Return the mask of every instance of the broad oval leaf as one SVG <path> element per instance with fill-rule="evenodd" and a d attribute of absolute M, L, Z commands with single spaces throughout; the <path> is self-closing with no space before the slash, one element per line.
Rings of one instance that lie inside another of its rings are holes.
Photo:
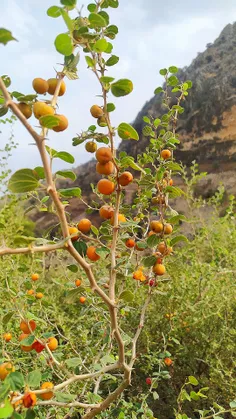
<path fill-rule="evenodd" d="M 73 264 L 69 265 L 67 267 L 71 272 L 75 273 L 79 272 L 77 271 L 79 270 L 77 265 Z"/>
<path fill-rule="evenodd" d="M 11 32 L 9 30 L 2 28 L 0 28 L 0 43 L 4 44 L 5 45 L 10 41 L 14 40 L 17 41 L 16 38 L 13 37 Z"/>
<path fill-rule="evenodd" d="M 129 94 L 133 91 L 133 84 L 131 80 L 127 79 L 120 79 L 111 85 L 111 90 L 112 94 L 116 97 L 120 97 L 125 96 Z"/>
<path fill-rule="evenodd" d="M 47 11 L 47 15 L 53 18 L 56 18 L 60 16 L 61 14 L 61 8 L 57 6 L 51 6 Z"/>
<path fill-rule="evenodd" d="M 97 52 L 105 52 L 108 46 L 108 41 L 107 43 L 106 39 L 102 38 L 103 39 L 99 39 L 94 45 L 94 50 Z"/>
<path fill-rule="evenodd" d="M 40 386 L 40 384 L 42 377 L 41 371 L 38 369 L 30 372 L 29 373 L 27 377 L 27 383 L 30 388 L 36 388 Z"/>
<path fill-rule="evenodd" d="M 149 267 L 153 266 L 156 262 L 157 258 L 153 255 L 154 256 L 149 256 L 145 258 L 142 259 L 142 262 L 145 267 Z"/>
<path fill-rule="evenodd" d="M 54 127 L 59 125 L 59 121 L 58 117 L 51 115 L 46 115 L 39 118 L 39 120 L 40 124 L 44 127 L 50 129 L 54 128 Z"/>
<path fill-rule="evenodd" d="M 119 295 L 119 299 L 121 299 L 127 302 L 132 302 L 134 298 L 134 294 L 129 290 L 125 290 Z"/>
<path fill-rule="evenodd" d="M 79 188 L 70 188 L 66 189 L 61 189 L 57 191 L 64 197 L 80 197 L 81 195 L 81 189 Z"/>
<path fill-rule="evenodd" d="M 14 409 L 9 400 L 6 399 L 3 403 L 1 403 L 0 413 L 0 417 L 1 419 L 4 418 L 9 418 L 11 416 L 14 411 Z"/>
<path fill-rule="evenodd" d="M 57 175 L 64 178 L 68 178 L 74 181 L 76 180 L 76 174 L 74 172 L 70 171 L 57 171 L 56 174 Z"/>
<path fill-rule="evenodd" d="M 35 339 L 35 336 L 34 335 L 30 335 L 24 339 L 20 342 L 22 346 L 31 346 L 33 343 Z"/>
<path fill-rule="evenodd" d="M 119 57 L 114 55 L 113 55 L 106 61 L 106 65 L 108 66 L 112 66 L 118 63 L 119 61 Z"/>
<path fill-rule="evenodd" d="M 16 371 L 15 372 L 11 372 L 7 377 L 6 379 L 7 381 L 10 385 L 12 391 L 14 391 L 19 390 L 23 388 L 25 384 L 23 375 L 20 372 Z"/>
<path fill-rule="evenodd" d="M 17 171 L 11 176 L 11 177 L 8 183 L 8 188 L 11 192 L 16 193 L 22 193 L 32 191 L 36 189 L 39 185 L 38 179 L 33 170 L 31 169 L 21 169 Z"/>
<path fill-rule="evenodd" d="M 130 139 L 139 140 L 139 136 L 137 131 L 129 124 L 125 123 L 121 123 L 118 127 L 118 134 L 120 138 L 125 139 L 123 140 Z"/>
<path fill-rule="evenodd" d="M 73 45 L 72 40 L 68 34 L 59 34 L 56 38 L 54 44 L 56 48 L 57 51 L 63 55 L 68 56 L 72 54 L 73 50 Z"/>
<path fill-rule="evenodd" d="M 73 7 L 76 6 L 77 0 L 60 0 L 61 4 L 65 6 Z"/>
<path fill-rule="evenodd" d="M 107 26 L 106 20 L 100 15 L 96 13 L 91 13 L 88 17 L 89 21 L 91 25 L 91 26 L 96 27 L 103 27 Z"/>
<path fill-rule="evenodd" d="M 157 246 L 158 242 L 159 244 L 160 239 L 157 234 L 155 234 L 151 235 L 149 238 L 148 236 L 147 242 L 148 246 L 152 248 L 156 246 Z"/>
<path fill-rule="evenodd" d="M 69 153 L 65 151 L 59 151 L 61 152 L 56 152 L 56 155 L 55 153 L 54 158 L 58 158 L 68 163 L 69 163 L 73 164 L 75 160 L 73 156 Z"/>
<path fill-rule="evenodd" d="M 194 386 L 197 386 L 199 383 L 197 379 L 193 376 L 189 376 L 188 379 L 190 383 Z"/>

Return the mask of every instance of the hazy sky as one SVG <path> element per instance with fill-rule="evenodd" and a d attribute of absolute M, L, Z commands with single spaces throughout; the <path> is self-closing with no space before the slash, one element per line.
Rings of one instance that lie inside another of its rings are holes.
<path fill-rule="evenodd" d="M 189 65 L 198 52 L 204 51 L 207 42 L 213 42 L 225 25 L 236 21 L 236 0 L 167 0 L 163 1 L 153 0 L 120 0 L 120 8 L 111 10 L 111 16 L 110 23 L 118 24 L 120 31 L 114 45 L 113 53 L 121 57 L 118 65 L 110 68 L 108 75 L 118 78 L 130 78 L 134 84 L 134 92 L 125 98 L 117 99 L 111 98 L 116 104 L 116 110 L 112 115 L 112 124 L 117 125 L 121 122 L 132 122 L 146 101 L 152 97 L 154 89 L 160 84 L 161 78 L 158 73 L 159 69 L 166 66 L 175 65 L 181 67 Z M 26 94 L 33 93 L 31 85 L 33 78 L 38 77 L 49 78 L 55 76 L 54 68 L 61 69 L 57 64 L 63 61 L 62 56 L 56 52 L 53 42 L 58 33 L 67 31 L 61 18 L 55 19 L 49 18 L 46 14 L 47 8 L 60 2 L 49 0 L 9 0 L 1 4 L 0 26 L 11 30 L 19 42 L 11 42 L 5 47 L 0 45 L 0 73 L 9 75 L 12 80 L 11 89 L 19 91 Z M 50 133 L 50 146 L 58 150 L 66 150 L 75 154 L 77 165 L 91 158 L 89 154 L 85 152 L 83 145 L 75 148 L 71 145 L 71 139 L 94 122 L 89 112 L 91 105 L 95 103 L 101 104 L 100 99 L 95 96 L 100 94 L 99 85 L 91 71 L 86 70 L 82 52 L 79 68 L 79 81 L 67 81 L 67 93 L 59 101 L 59 112 L 65 114 L 69 120 L 69 128 L 61 134 Z M 19 145 L 10 161 L 10 167 L 14 170 L 25 167 L 34 167 L 41 163 L 35 146 L 28 144 L 33 142 L 27 132 L 17 123 L 14 130 L 15 138 Z M 9 136 L 9 128 L 1 124 L 0 149 Z M 58 169 L 68 167 L 65 163 L 58 161 L 54 167 Z M 89 0 L 78 1 L 78 6 L 87 5 Z M 31 123 L 36 124 L 35 120 L 31 118 Z"/>

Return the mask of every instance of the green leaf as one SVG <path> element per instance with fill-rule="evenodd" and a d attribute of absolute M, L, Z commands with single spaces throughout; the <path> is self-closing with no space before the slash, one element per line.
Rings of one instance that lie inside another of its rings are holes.
<path fill-rule="evenodd" d="M 158 94 L 165 91 L 163 89 L 162 87 L 158 87 L 154 90 L 154 94 Z"/>
<path fill-rule="evenodd" d="M 137 131 L 129 124 L 125 123 L 121 123 L 118 127 L 118 134 L 120 138 L 125 139 L 130 139 L 139 140 L 139 136 Z"/>
<path fill-rule="evenodd" d="M 125 96 L 129 94 L 133 91 L 133 82 L 128 79 L 120 79 L 111 85 L 111 90 L 112 94 L 116 97 L 120 97 Z"/>
<path fill-rule="evenodd" d="M 7 377 L 5 380 L 9 383 L 12 391 L 14 391 L 21 390 L 24 386 L 25 384 L 23 375 L 19 372 L 18 371 L 14 372 L 11 372 Z"/>
<path fill-rule="evenodd" d="M 143 121 L 149 124 L 151 123 L 151 121 L 149 117 L 145 116 L 143 117 Z"/>
<path fill-rule="evenodd" d="M 159 73 L 160 75 L 165 76 L 167 73 L 168 72 L 166 68 L 164 68 L 160 70 Z"/>
<path fill-rule="evenodd" d="M 9 418 L 13 412 L 14 411 L 13 407 L 10 402 L 10 401 L 6 399 L 1 405 L 0 410 L 0 417 L 1 419 L 4 418 Z M 1 31 L 0 33 L 1 35 Z"/>
<path fill-rule="evenodd" d="M 106 32 L 116 34 L 114 35 L 118 34 L 118 30 L 119 31 L 117 26 L 115 25 L 111 25 L 106 28 Z"/>
<path fill-rule="evenodd" d="M 84 241 L 80 240 L 76 242 L 73 242 L 73 245 L 74 247 L 81 256 L 85 256 L 86 255 L 87 247 L 86 243 Z"/>
<path fill-rule="evenodd" d="M 28 376 L 27 377 L 27 383 L 30 388 L 36 388 L 40 386 L 40 383 L 42 379 L 42 375 L 40 370 L 39 369 L 29 372 Z"/>
<path fill-rule="evenodd" d="M 30 102 L 36 99 L 37 95 L 35 94 L 28 94 L 30 95 L 26 95 L 18 96 L 17 99 L 18 101 L 25 102 Z"/>
<path fill-rule="evenodd" d="M 191 385 L 192 384 L 193 386 L 197 386 L 199 383 L 197 379 L 193 376 L 189 376 L 188 379 Z"/>
<path fill-rule="evenodd" d="M 65 299 L 65 303 L 70 304 L 74 304 L 77 300 L 78 302 L 78 299 L 81 295 L 81 290 L 78 288 L 74 288 L 76 289 L 69 290 L 66 295 Z"/>
<path fill-rule="evenodd" d="M 35 339 L 35 337 L 36 336 L 30 335 L 24 339 L 20 342 L 22 346 L 31 346 L 33 343 Z"/>
<path fill-rule="evenodd" d="M 235 400 L 229 403 L 230 407 L 233 409 L 235 409 L 236 407 L 236 398 Z"/>
<path fill-rule="evenodd" d="M 103 75 L 100 79 L 101 82 L 107 84 L 108 84 L 115 80 L 113 77 L 104 76 Z"/>
<path fill-rule="evenodd" d="M 105 52 L 108 46 L 108 41 L 107 43 L 106 39 L 102 38 L 103 39 L 99 39 L 94 45 L 94 51 L 97 52 Z"/>
<path fill-rule="evenodd" d="M 36 418 L 36 414 L 34 410 L 32 409 L 27 409 L 26 416 L 25 414 L 25 419 L 34 419 Z"/>
<path fill-rule="evenodd" d="M 7 114 L 8 110 L 8 107 L 4 106 L 1 106 L 0 109 L 0 117 L 2 117 Z"/>
<path fill-rule="evenodd" d="M 85 59 L 89 68 L 90 66 L 91 68 L 95 67 L 95 63 L 93 59 L 89 56 L 85 56 Z"/>
<path fill-rule="evenodd" d="M 150 256 L 146 257 L 142 259 L 142 263 L 145 267 L 149 267 L 153 266 L 156 262 L 157 258 L 154 256 Z"/>
<path fill-rule="evenodd" d="M 148 246 L 152 248 L 155 247 L 156 247 L 160 240 L 158 236 L 159 235 L 154 234 L 152 235 L 149 237 L 148 236 L 147 242 Z"/>
<path fill-rule="evenodd" d="M 69 265 L 67 267 L 71 272 L 75 273 L 79 272 L 77 271 L 79 270 L 77 265 L 73 264 Z"/>
<path fill-rule="evenodd" d="M 8 187 L 11 192 L 16 193 L 22 193 L 32 191 L 36 189 L 39 185 L 38 180 L 33 171 L 34 170 L 28 169 L 21 169 L 17 171 L 11 176 L 11 177 L 8 183 Z"/>
<path fill-rule="evenodd" d="M 172 186 L 168 186 L 164 189 L 166 190 L 164 191 L 169 193 L 169 197 L 172 198 L 180 197 L 180 196 L 185 193 L 180 189 L 180 188 Z"/>
<path fill-rule="evenodd" d="M 98 28 L 107 26 L 106 20 L 100 15 L 96 13 L 92 12 L 88 17 L 90 23 L 92 27 Z"/>
<path fill-rule="evenodd" d="M 8 395 L 11 389 L 10 386 L 11 385 L 7 382 L 3 382 L 5 383 L 0 386 L 0 402 L 4 401 Z"/>
<path fill-rule="evenodd" d="M 63 402 L 65 403 L 73 401 L 78 396 L 70 394 L 66 393 L 67 394 L 60 392 L 56 392 L 55 395 L 57 401 L 59 402 Z"/>
<path fill-rule="evenodd" d="M 65 6 L 73 7 L 76 6 L 77 0 L 60 0 L 61 4 Z"/>
<path fill-rule="evenodd" d="M 107 13 L 104 11 L 99 11 L 98 14 L 103 17 L 106 22 L 106 25 L 109 25 L 109 17 L 108 13 Z"/>
<path fill-rule="evenodd" d="M 114 55 L 112 55 L 106 62 L 106 64 L 105 62 L 106 66 L 113 66 L 119 62 L 119 57 Z"/>
<path fill-rule="evenodd" d="M 67 189 L 59 189 L 58 192 L 64 197 L 81 197 L 81 189 L 79 188 L 69 188 Z"/>
<path fill-rule="evenodd" d="M 181 214 L 177 214 L 179 215 L 176 215 L 170 218 L 168 218 L 168 223 L 172 224 L 176 224 L 180 221 L 187 221 L 187 218 L 183 215 Z"/>
<path fill-rule="evenodd" d="M 45 177 L 44 168 L 40 166 L 35 167 L 33 170 L 35 174 L 36 172 L 37 177 L 39 178 L 37 179 L 45 179 Z"/>
<path fill-rule="evenodd" d="M 92 13 L 96 11 L 96 4 L 89 4 L 87 7 L 88 11 Z"/>
<path fill-rule="evenodd" d="M 121 299 L 127 302 L 132 302 L 134 298 L 134 294 L 129 290 L 125 290 L 119 295 L 119 299 Z"/>
<path fill-rule="evenodd" d="M 74 27 L 73 21 L 72 20 L 68 14 L 63 8 L 61 11 L 61 14 L 66 25 L 70 32 L 71 31 L 72 31 Z"/>
<path fill-rule="evenodd" d="M 46 128 L 51 129 L 54 127 L 59 125 L 59 121 L 58 117 L 51 115 L 47 115 L 39 118 L 39 121 L 42 126 Z"/>
<path fill-rule="evenodd" d="M 173 74 L 178 72 L 178 68 L 175 66 L 170 66 L 168 70 L 169 70 L 169 72 Z"/>
<path fill-rule="evenodd" d="M 11 417 L 11 419 L 23 419 L 23 416 L 18 413 L 15 411 L 14 411 Z"/>
<path fill-rule="evenodd" d="M 55 46 L 57 51 L 63 55 L 68 56 L 72 54 L 73 50 L 73 44 L 71 39 L 69 35 L 67 34 L 59 34 L 56 38 L 54 44 Z"/>
<path fill-rule="evenodd" d="M 107 103 L 107 112 L 113 112 L 116 108 L 114 104 L 112 103 Z"/>
<path fill-rule="evenodd" d="M 11 32 L 9 30 L 2 28 L 0 28 L 0 43 L 4 44 L 5 45 L 10 41 L 14 40 L 17 41 L 16 38 L 13 37 Z"/>
<path fill-rule="evenodd" d="M 52 157 L 57 158 L 58 158 L 68 163 L 73 164 L 75 160 L 73 156 L 69 153 L 65 151 L 59 151 L 61 152 L 56 152 L 56 154 Z"/>
<path fill-rule="evenodd" d="M 190 394 L 191 399 L 197 401 L 199 400 L 199 396 L 198 395 L 195 391 L 191 391 Z"/>
<path fill-rule="evenodd" d="M 172 246 L 181 241 L 183 241 L 188 242 L 188 241 L 187 237 L 183 235 L 181 235 L 174 237 L 170 242 L 170 246 Z"/>
<path fill-rule="evenodd" d="M 171 86 L 176 86 L 179 82 L 178 78 L 175 76 L 170 76 L 168 79 L 168 84 Z"/>
<path fill-rule="evenodd" d="M 62 9 L 60 7 L 56 6 L 51 6 L 47 11 L 47 15 L 50 17 L 55 18 L 59 17 L 61 15 L 61 11 Z"/>
<path fill-rule="evenodd" d="M 97 236 L 99 235 L 99 231 L 96 227 L 92 225 L 91 227 L 91 231 Z"/>
<path fill-rule="evenodd" d="M 57 175 L 64 178 L 69 178 L 74 181 L 75 181 L 77 177 L 75 173 L 72 171 L 57 171 L 56 174 Z"/>
<path fill-rule="evenodd" d="M 12 311 L 4 315 L 2 319 L 2 323 L 4 326 L 8 324 L 8 323 L 11 319 L 14 314 L 14 312 Z"/>
<path fill-rule="evenodd" d="M 7 88 L 11 85 L 11 78 L 7 75 L 2 75 L 1 77 L 4 83 Z"/>
<path fill-rule="evenodd" d="M 68 367 L 75 368 L 80 365 L 81 365 L 81 359 L 79 358 L 70 358 L 65 361 L 65 362 Z"/>

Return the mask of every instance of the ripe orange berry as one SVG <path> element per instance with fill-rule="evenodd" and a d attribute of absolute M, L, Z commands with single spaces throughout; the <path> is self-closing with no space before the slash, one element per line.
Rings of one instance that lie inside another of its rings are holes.
<path fill-rule="evenodd" d="M 122 214 L 118 214 L 118 223 L 122 222 L 123 223 L 127 221 L 125 216 Z M 113 214 L 110 221 L 111 225 L 114 225 L 114 214 Z"/>
<path fill-rule="evenodd" d="M 165 224 L 164 229 L 164 234 L 168 235 L 172 233 L 173 229 L 174 228 L 170 225 L 172 224 Z"/>
<path fill-rule="evenodd" d="M 107 195 L 109 195 L 113 193 L 115 189 L 115 185 L 114 182 L 111 181 L 106 179 L 102 179 L 98 182 L 97 187 L 98 191 L 102 194 Z"/>
<path fill-rule="evenodd" d="M 22 399 L 24 407 L 26 408 L 30 408 L 36 405 L 37 399 L 36 395 L 34 395 L 36 394 L 32 392 L 29 392 L 25 393 Z"/>
<path fill-rule="evenodd" d="M 35 293 L 33 289 L 29 289 L 31 290 L 27 290 L 26 294 L 29 295 L 34 295 L 34 293 Z"/>
<path fill-rule="evenodd" d="M 96 152 L 96 158 L 99 163 L 103 164 L 107 163 L 112 160 L 112 153 L 110 148 L 106 147 L 100 147 Z"/>
<path fill-rule="evenodd" d="M 49 86 L 47 81 L 41 78 L 35 78 L 32 83 L 33 89 L 37 92 L 35 93 L 41 94 L 45 94 L 48 90 Z"/>
<path fill-rule="evenodd" d="M 110 206 L 109 205 L 105 205 L 101 207 L 99 211 L 99 216 L 100 214 L 101 218 L 106 219 L 111 219 L 114 213 L 114 209 Z"/>
<path fill-rule="evenodd" d="M 54 395 L 53 391 L 49 391 L 40 395 L 40 398 L 44 400 L 50 400 Z M 41 387 L 42 390 L 47 389 L 53 389 L 54 386 L 52 382 L 46 382 L 42 384 Z"/>
<path fill-rule="evenodd" d="M 20 102 L 17 106 L 18 108 L 25 117 L 27 119 L 29 119 L 32 115 L 32 108 L 29 104 L 22 102 Z"/>
<path fill-rule="evenodd" d="M 91 229 L 91 225 L 92 225 L 90 220 L 85 218 L 83 219 L 81 219 L 77 225 L 79 231 L 81 231 L 83 233 L 88 233 L 90 230 Z"/>
<path fill-rule="evenodd" d="M 36 298 L 37 299 L 42 299 L 43 297 L 43 293 L 39 292 L 38 293 L 37 292 L 35 296 Z"/>
<path fill-rule="evenodd" d="M 165 254 L 167 250 L 167 246 L 164 242 L 160 242 L 158 245 L 158 251 L 163 254 Z"/>
<path fill-rule="evenodd" d="M 95 153 L 97 149 L 97 145 L 94 141 L 90 141 L 86 143 L 85 147 L 86 151 L 90 152 L 91 153 Z"/>
<path fill-rule="evenodd" d="M 173 360 L 172 362 L 171 358 L 166 357 L 164 360 L 165 365 L 167 366 L 171 366 L 173 364 Z"/>
<path fill-rule="evenodd" d="M 7 376 L 9 374 L 12 372 L 16 371 L 15 370 L 14 366 L 9 362 L 6 362 L 0 365 L 0 380 L 2 380 L 3 381 Z"/>
<path fill-rule="evenodd" d="M 3 339 L 6 341 L 4 342 L 8 342 L 11 341 L 12 337 L 11 333 L 6 333 L 3 335 Z"/>
<path fill-rule="evenodd" d="M 80 303 L 83 304 L 85 303 L 86 299 L 85 297 L 81 296 L 79 299 Z"/>
<path fill-rule="evenodd" d="M 48 348 L 52 351 L 56 350 L 58 346 L 58 340 L 54 337 L 50 337 L 47 342 L 47 344 Z"/>
<path fill-rule="evenodd" d="M 103 109 L 99 106 L 97 105 L 93 105 L 90 109 L 90 112 L 93 117 L 96 118 L 102 117 L 104 112 L 103 113 Z"/>
<path fill-rule="evenodd" d="M 88 246 L 86 253 L 88 258 L 92 261 L 96 261 L 100 259 L 100 257 L 96 252 L 96 248 L 94 246 L 90 246 L 89 248 Z"/>
<path fill-rule="evenodd" d="M 126 171 L 124 172 L 120 175 L 118 180 L 120 185 L 124 187 L 125 186 L 126 186 L 133 181 L 133 176 L 130 172 Z"/>
<path fill-rule="evenodd" d="M 170 158 L 172 154 L 170 150 L 166 149 L 165 149 L 161 151 L 161 157 L 165 160 L 169 159 Z"/>
<path fill-rule="evenodd" d="M 35 274 L 37 273 L 31 275 L 32 282 L 33 281 L 37 281 L 39 278 L 39 274 Z"/>
<path fill-rule="evenodd" d="M 148 237 L 153 236 L 151 235 L 157 234 L 153 231 L 151 231 L 148 233 Z"/>
<path fill-rule="evenodd" d="M 20 329 L 24 332 L 22 333 L 30 334 L 32 330 L 32 333 L 36 328 L 36 322 L 33 320 L 28 321 L 22 320 L 20 324 Z"/>
<path fill-rule="evenodd" d="M 36 119 L 38 119 L 43 116 L 50 115 L 54 115 L 54 110 L 52 106 L 48 105 L 44 102 L 38 102 L 40 101 L 36 102 L 35 102 L 33 106 L 33 112 Z"/>
<path fill-rule="evenodd" d="M 110 160 L 108 163 L 102 164 L 98 162 L 96 165 L 96 169 L 97 173 L 104 175 L 108 175 L 107 176 L 113 173 L 114 171 L 114 165 Z"/>
<path fill-rule="evenodd" d="M 169 185 L 172 186 L 174 182 L 173 183 L 173 179 L 170 179 L 169 181 Z"/>
<path fill-rule="evenodd" d="M 160 276 L 165 274 L 166 270 L 164 265 L 162 264 L 156 263 L 153 267 L 153 271 L 155 274 Z"/>
<path fill-rule="evenodd" d="M 79 236 L 80 235 L 76 233 L 79 233 L 78 229 L 75 227 L 71 227 L 73 226 L 69 227 L 69 234 L 70 236 L 74 235 L 75 236 L 71 237 L 71 240 L 74 241 L 78 240 Z"/>
<path fill-rule="evenodd" d="M 156 233 L 157 233 L 157 234 L 162 232 L 164 227 L 162 222 L 155 220 L 151 222 L 150 226 L 152 230 Z"/>
<path fill-rule="evenodd" d="M 126 247 L 131 248 L 133 248 L 135 245 L 135 240 L 134 240 L 130 238 L 128 239 L 127 239 L 125 243 Z"/>
<path fill-rule="evenodd" d="M 78 280 L 75 280 L 75 284 L 77 288 L 78 287 L 81 285 L 82 281 L 80 279 L 76 279 Z"/>
<path fill-rule="evenodd" d="M 68 119 L 63 115 L 55 114 L 55 118 L 56 116 L 59 122 L 59 124 L 53 127 L 53 131 L 57 132 L 61 132 L 65 130 L 68 126 Z"/>
<path fill-rule="evenodd" d="M 49 94 L 54 95 L 58 82 L 58 79 L 54 78 L 51 78 L 47 80 L 48 86 L 49 84 L 48 92 Z M 64 94 L 66 90 L 66 85 L 64 81 L 65 80 L 62 80 L 60 88 L 58 95 L 59 96 L 65 95 Z"/>

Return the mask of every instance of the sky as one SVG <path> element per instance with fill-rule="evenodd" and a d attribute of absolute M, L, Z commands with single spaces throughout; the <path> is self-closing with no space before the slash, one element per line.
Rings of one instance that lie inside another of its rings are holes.
<path fill-rule="evenodd" d="M 153 0 L 120 0 L 119 9 L 110 9 L 110 23 L 119 26 L 119 33 L 114 43 L 113 54 L 120 56 L 119 64 L 109 70 L 107 75 L 117 78 L 128 78 L 134 82 L 134 91 L 124 98 L 110 97 L 109 101 L 115 102 L 116 111 L 111 114 L 114 127 L 123 122 L 132 123 L 143 106 L 153 95 L 153 90 L 163 82 L 158 69 L 172 65 L 183 67 L 189 65 L 199 52 L 204 51 L 207 43 L 212 42 L 217 38 L 224 26 L 236 20 L 236 0 L 167 0 L 163 1 Z M 9 90 L 16 90 L 26 94 L 33 93 L 32 80 L 36 77 L 49 78 L 55 76 L 55 69 L 60 71 L 63 58 L 55 49 L 54 40 L 57 35 L 66 31 L 62 18 L 53 19 L 47 16 L 46 11 L 51 5 L 59 5 L 59 0 L 9 0 L 1 4 L 0 26 L 12 31 L 18 42 L 11 42 L 6 46 L 0 46 L 0 74 L 8 74 L 13 82 Z M 94 104 L 103 104 L 98 96 L 102 93 L 93 73 L 87 69 L 82 52 L 79 67 L 79 80 L 66 82 L 68 91 L 59 101 L 59 113 L 64 114 L 69 119 L 69 128 L 61 133 L 50 132 L 48 145 L 57 150 L 66 150 L 75 156 L 75 167 L 91 158 L 91 154 L 85 152 L 84 145 L 72 147 L 72 138 L 95 122 L 88 109 Z M 15 141 L 19 144 L 9 162 L 10 168 L 14 171 L 21 168 L 32 168 L 40 164 L 38 152 L 29 135 L 17 121 L 14 127 Z M 0 125 L 0 150 L 10 136 L 9 125 Z M 72 167 L 61 160 L 56 160 L 54 166 L 54 170 Z M 79 9 L 83 4 L 85 13 L 88 0 L 78 1 L 77 2 Z M 32 117 L 30 121 L 35 128 L 38 122 Z"/>

